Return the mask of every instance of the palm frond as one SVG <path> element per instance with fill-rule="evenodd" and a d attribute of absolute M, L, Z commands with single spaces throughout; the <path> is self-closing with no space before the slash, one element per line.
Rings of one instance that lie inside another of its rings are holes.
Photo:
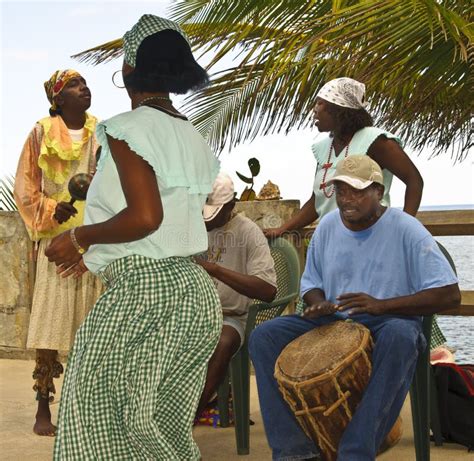
<path fill-rule="evenodd" d="M 96 65 L 108 62 L 119 57 L 123 54 L 123 39 L 121 38 L 119 39 L 113 40 L 103 44 L 78 53 L 71 56 L 71 58 L 78 60 L 80 62 L 90 63 L 91 64 Z"/>
<path fill-rule="evenodd" d="M 195 1 L 176 2 L 172 10 L 177 20 L 184 21 L 194 43 L 204 43 L 205 52 L 217 47 L 210 69 L 231 52 L 240 51 L 240 61 L 233 69 L 215 74 L 209 87 L 189 97 L 186 106 L 192 119 L 217 151 L 228 145 L 232 147 L 259 134 L 307 126 L 316 91 L 327 79 L 348 75 L 366 83 L 372 111 L 386 128 L 397 131 L 416 149 L 434 143 L 434 155 L 450 150 L 456 160 L 464 159 L 472 143 L 470 132 L 470 111 L 473 105 L 472 88 L 472 6 L 467 0 L 449 1 L 425 0 L 380 0 L 319 2 L 254 0 L 245 2 Z"/>
<path fill-rule="evenodd" d="M 344 0 L 322 1 L 290 0 L 286 1 L 264 0 L 182 0 L 174 3 L 170 9 L 172 18 L 181 24 L 192 41 L 193 47 L 203 54 L 214 53 L 207 70 L 212 71 L 231 55 L 237 63 L 230 69 L 214 73 L 209 87 L 188 97 L 184 108 L 198 128 L 207 138 L 216 152 L 263 134 L 307 126 L 315 96 L 320 86 L 332 77 L 349 76 L 365 82 L 371 109 L 378 123 L 397 133 L 415 148 L 420 149 L 428 144 L 434 146 L 433 155 L 449 152 L 455 160 L 463 160 L 472 146 L 471 124 L 474 49 L 473 6 L 470 0 Z M 74 58 L 97 65 L 122 55 L 122 40 L 118 39 L 76 54 Z"/>
<path fill-rule="evenodd" d="M 17 207 L 13 196 L 14 180 L 13 176 L 5 176 L 4 178 L 0 178 L 0 210 L 5 211 L 16 211 Z"/>

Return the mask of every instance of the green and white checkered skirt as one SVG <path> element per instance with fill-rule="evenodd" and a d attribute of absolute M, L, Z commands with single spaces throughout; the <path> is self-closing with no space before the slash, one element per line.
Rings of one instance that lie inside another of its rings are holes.
<path fill-rule="evenodd" d="M 217 344 L 223 322 L 219 299 L 212 280 L 203 269 L 188 258 L 175 257 L 157 260 L 135 255 L 118 260 L 107 267 L 102 276 L 107 288 L 78 331 L 68 362 L 61 398 L 58 433 L 55 444 L 54 460 L 199 460 L 199 450 L 192 437 L 192 424 L 204 384 L 208 362 Z"/>

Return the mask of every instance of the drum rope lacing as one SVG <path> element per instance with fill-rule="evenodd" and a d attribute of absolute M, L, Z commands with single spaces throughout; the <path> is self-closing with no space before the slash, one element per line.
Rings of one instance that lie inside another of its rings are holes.
<path fill-rule="evenodd" d="M 337 450 L 337 446 L 331 438 L 331 434 L 327 432 L 327 427 L 318 418 L 314 418 L 310 415 L 316 413 L 328 416 L 342 405 L 345 413 L 350 422 L 352 415 L 349 403 L 350 391 L 343 393 L 337 377 L 339 375 L 340 369 L 344 364 L 351 363 L 358 358 L 366 365 L 369 377 L 372 371 L 372 363 L 366 350 L 363 348 L 354 351 L 345 358 L 338 367 L 331 369 L 326 369 L 326 380 L 329 378 L 338 398 L 335 402 L 310 408 L 304 394 L 305 388 L 309 383 L 313 384 L 321 379 L 321 376 L 317 376 L 298 383 L 288 381 L 287 383 L 292 385 L 292 390 L 288 389 L 282 384 L 287 380 L 281 376 L 277 381 L 279 389 L 285 400 L 290 406 L 301 427 L 309 438 L 316 437 L 321 452 L 334 454 Z M 373 348 L 373 341 L 369 334 L 367 339 L 371 351 Z M 296 410 L 299 406 L 300 410 Z M 311 430 L 313 435 L 310 434 Z"/>

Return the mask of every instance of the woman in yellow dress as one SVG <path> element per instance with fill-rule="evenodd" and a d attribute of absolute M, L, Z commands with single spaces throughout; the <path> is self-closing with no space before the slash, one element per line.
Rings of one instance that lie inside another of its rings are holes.
<path fill-rule="evenodd" d="M 49 404 L 55 392 L 53 378 L 58 378 L 64 369 L 58 359 L 58 350 L 68 352 L 73 342 L 75 333 L 101 292 L 101 282 L 89 272 L 78 278 L 64 278 L 57 274 L 55 265 L 45 257 L 44 251 L 54 236 L 83 223 L 84 202 L 69 203 L 68 181 L 77 173 L 93 173 L 95 169 L 95 155 L 97 148 L 95 136 L 96 118 L 86 112 L 91 105 L 91 93 L 83 77 L 74 70 L 57 70 L 44 85 L 50 105 L 50 116 L 38 121 L 28 136 L 22 151 L 15 179 L 14 196 L 20 214 L 35 245 L 37 260 L 37 266 L 27 343 L 27 347 L 36 349 L 36 365 L 33 375 L 35 382 L 33 389 L 37 392 L 38 408 L 33 429 L 37 435 L 55 435 L 56 427 L 52 424 Z"/>

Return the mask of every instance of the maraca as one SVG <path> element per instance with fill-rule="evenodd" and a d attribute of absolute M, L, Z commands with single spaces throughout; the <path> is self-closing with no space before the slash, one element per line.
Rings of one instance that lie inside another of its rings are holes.
<path fill-rule="evenodd" d="M 70 204 L 73 205 L 76 200 L 82 201 L 86 199 L 88 189 L 90 185 L 92 178 L 91 174 L 84 173 L 80 173 L 71 177 L 71 178 L 68 184 L 68 190 L 71 196 Z"/>

